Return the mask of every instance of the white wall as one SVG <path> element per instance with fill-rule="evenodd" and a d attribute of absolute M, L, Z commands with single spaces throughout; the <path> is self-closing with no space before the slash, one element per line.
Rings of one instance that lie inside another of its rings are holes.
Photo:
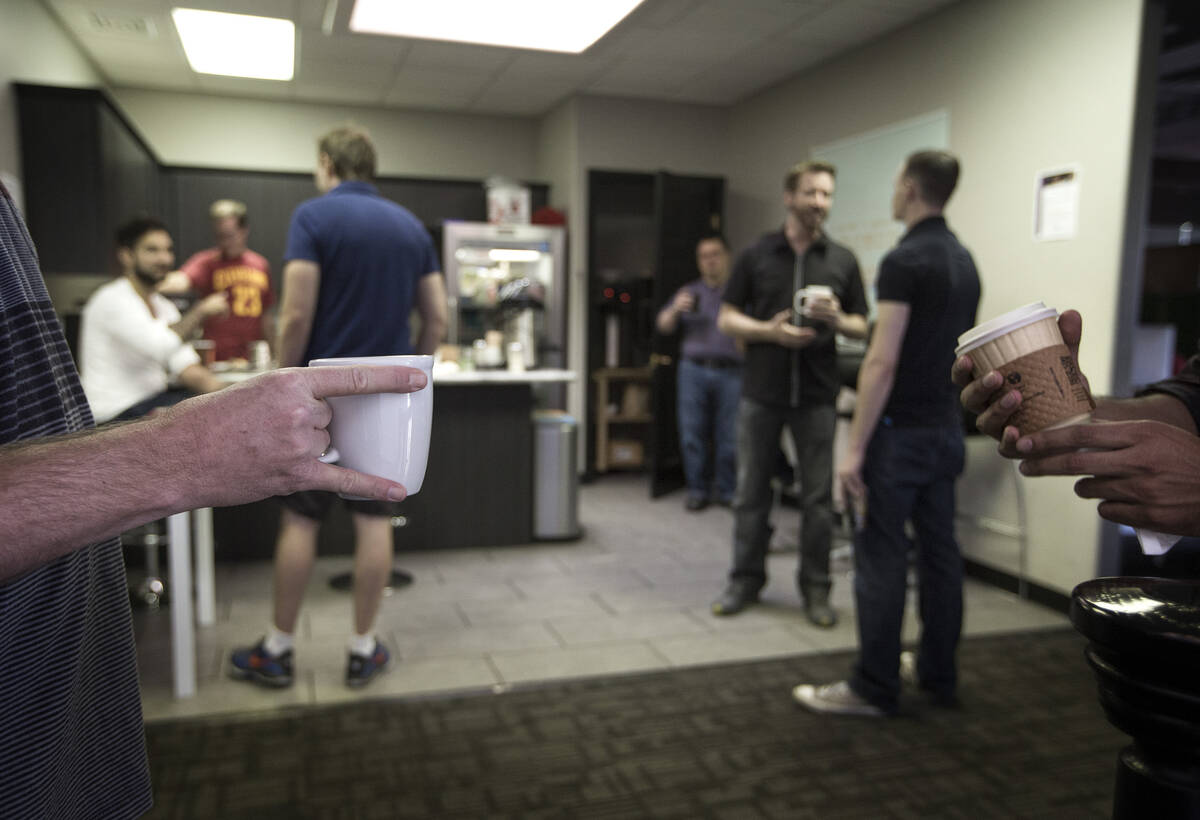
<path fill-rule="evenodd" d="M 499 175 L 530 181 L 535 175 L 537 122 L 532 118 L 459 114 L 410 110 L 266 101 L 174 92 L 116 88 L 111 95 L 165 164 L 269 171 L 308 172 L 314 168 L 318 136 L 350 121 L 369 130 L 378 149 L 380 175 L 475 178 Z"/>
<path fill-rule="evenodd" d="M 947 215 L 975 256 L 983 279 L 982 319 L 1037 299 L 1059 308 L 1077 307 L 1086 318 L 1081 362 L 1096 392 L 1107 392 L 1116 349 L 1110 334 L 1087 329 L 1113 327 L 1116 315 L 1142 2 L 1135 0 L 966 0 L 859 50 L 792 79 L 731 110 L 729 138 L 730 236 L 741 243 L 779 223 L 781 178 L 788 165 L 807 156 L 810 148 L 941 108 L 950 115 L 950 148 L 962 158 L 963 176 Z M 1094 503 L 1075 498 L 1069 480 L 1041 479 L 1025 482 L 1030 546 L 1028 572 L 1033 581 L 1064 592 L 1096 573 L 1099 522 Z M 1039 169 L 1077 162 L 1083 170 L 1078 239 L 1036 244 L 1031 238 L 1034 179 Z M 996 456 L 989 442 L 972 443 L 966 493 L 960 493 L 960 512 L 1011 524 L 1017 524 L 1011 467 Z M 961 534 L 968 555 L 1004 564 L 1015 557 L 1015 538 L 1008 538 L 1007 558 L 997 556 L 994 540 L 967 529 Z"/>
<path fill-rule="evenodd" d="M 98 73 L 42 5 L 34 0 L 4 0 L 4 7 L 0 15 L 0 176 L 7 184 L 20 179 L 19 139 L 15 99 L 10 83 L 17 82 L 64 86 L 93 86 L 100 82 Z"/>

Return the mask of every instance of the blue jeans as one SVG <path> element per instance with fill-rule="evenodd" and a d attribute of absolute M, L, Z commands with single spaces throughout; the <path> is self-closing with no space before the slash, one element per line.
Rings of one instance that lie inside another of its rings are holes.
<path fill-rule="evenodd" d="M 905 521 L 911 521 L 915 535 L 921 628 L 916 667 L 922 688 L 942 698 L 953 698 L 957 686 L 956 650 L 961 631 L 963 562 L 954 534 L 955 480 L 964 467 L 964 442 L 959 428 L 893 428 L 883 420 L 873 435 L 866 454 L 863 475 L 868 491 L 866 524 L 855 543 L 855 590 L 860 652 L 849 683 L 854 692 L 888 712 L 896 709 L 900 690 L 899 665 L 902 620 L 906 601 L 909 541 L 905 531 Z"/>
<path fill-rule="evenodd" d="M 710 495 L 708 467 L 711 463 L 712 495 L 721 500 L 732 499 L 736 485 L 736 416 L 742 381 L 740 367 L 715 368 L 701 365 L 684 358 L 679 364 L 677 378 L 677 416 L 684 472 L 689 496 L 707 499 Z"/>
<path fill-rule="evenodd" d="M 832 535 L 832 486 L 835 409 L 832 404 L 815 404 L 792 408 L 765 405 L 743 397 L 738 412 L 738 481 L 733 508 L 735 515 L 733 562 L 730 580 L 756 592 L 767 582 L 765 560 L 771 531 L 769 517 L 773 499 L 771 480 L 777 461 L 782 430 L 785 424 L 791 429 L 798 453 L 802 517 L 799 567 L 796 581 L 802 594 L 830 588 L 829 560 Z"/>

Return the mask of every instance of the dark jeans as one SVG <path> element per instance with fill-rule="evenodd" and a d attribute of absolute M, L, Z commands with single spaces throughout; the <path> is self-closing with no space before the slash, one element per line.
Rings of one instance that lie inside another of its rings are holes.
<path fill-rule="evenodd" d="M 732 499 L 736 486 L 736 418 L 741 389 L 741 367 L 708 367 L 684 358 L 679 364 L 677 379 L 677 414 L 682 458 L 689 497 L 709 498 L 710 490 L 706 469 L 711 462 L 712 496 L 722 500 Z"/>
<path fill-rule="evenodd" d="M 796 408 L 769 406 L 743 397 L 739 406 L 737 426 L 738 458 L 738 478 L 734 504 L 735 519 L 732 569 L 729 578 L 755 591 L 767 584 L 765 562 L 770 534 L 769 516 L 773 499 L 771 484 L 784 425 L 791 430 L 798 453 L 802 516 L 800 559 L 797 581 L 801 593 L 830 589 L 829 559 L 832 534 L 832 485 L 835 409 L 832 404 L 807 405 Z"/>
<path fill-rule="evenodd" d="M 953 698 L 957 682 L 955 654 L 961 630 L 963 562 L 954 534 L 955 480 L 964 467 L 964 443 L 959 428 L 892 428 L 883 420 L 873 435 L 866 455 L 863 476 L 868 489 L 866 525 L 855 542 L 855 591 L 860 651 L 849 685 L 856 693 L 887 711 L 895 711 L 900 690 L 899 671 L 902 620 L 906 601 L 909 541 L 905 531 L 905 521 L 911 521 L 915 535 L 921 628 L 916 669 L 923 688 L 940 697 Z"/>

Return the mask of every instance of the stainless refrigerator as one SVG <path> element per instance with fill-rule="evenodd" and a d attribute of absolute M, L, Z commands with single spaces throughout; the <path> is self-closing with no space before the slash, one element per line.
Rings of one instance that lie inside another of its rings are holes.
<path fill-rule="evenodd" d="M 481 339 L 502 338 L 505 357 L 519 350 L 526 368 L 566 368 L 566 332 L 567 308 L 565 228 L 554 226 L 528 225 L 504 225 L 446 220 L 443 224 L 443 268 L 447 283 L 449 310 L 448 343 L 471 349 Z M 477 366 L 500 366 L 500 361 L 477 361 Z"/>

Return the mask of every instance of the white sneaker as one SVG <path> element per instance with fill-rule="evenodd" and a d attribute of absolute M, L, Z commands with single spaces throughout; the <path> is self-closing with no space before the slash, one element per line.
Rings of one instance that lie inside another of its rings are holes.
<path fill-rule="evenodd" d="M 858 695 L 849 686 L 845 680 L 821 686 L 803 684 L 796 686 L 792 692 L 793 699 L 802 706 L 819 713 L 871 717 L 884 717 L 886 713 L 881 709 Z"/>
<path fill-rule="evenodd" d="M 911 651 L 901 651 L 899 658 L 899 677 L 902 683 L 919 688 L 920 684 L 917 669 L 917 661 L 915 653 Z"/>

